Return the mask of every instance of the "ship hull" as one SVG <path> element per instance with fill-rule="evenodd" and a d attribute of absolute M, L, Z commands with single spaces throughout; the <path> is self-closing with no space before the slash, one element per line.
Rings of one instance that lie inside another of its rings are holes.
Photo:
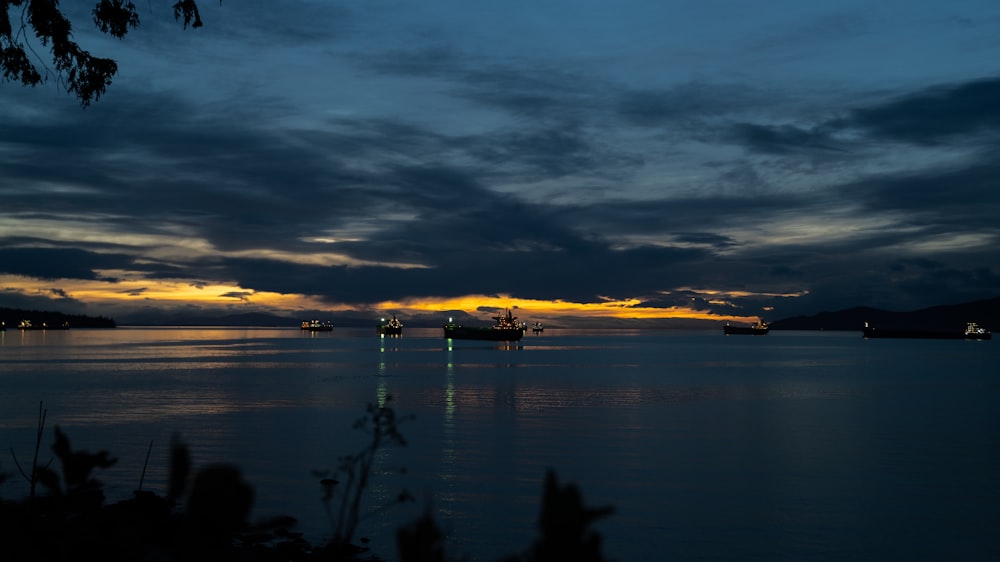
<path fill-rule="evenodd" d="M 449 339 L 482 340 L 491 341 L 518 341 L 524 336 L 524 330 L 519 328 L 513 329 L 499 329 L 487 327 L 480 328 L 476 327 L 450 326 L 444 326 L 444 338 Z"/>
<path fill-rule="evenodd" d="M 863 336 L 866 338 L 891 338 L 914 339 L 956 339 L 987 340 L 991 339 L 991 332 L 979 333 L 966 333 L 957 331 L 953 332 L 897 329 L 878 329 L 866 326 L 863 330 Z"/>
<path fill-rule="evenodd" d="M 302 331 L 319 332 L 333 331 L 333 322 L 316 320 L 312 320 L 310 321 L 303 321 L 300 326 Z"/>
<path fill-rule="evenodd" d="M 726 325 L 724 328 L 724 334 L 729 335 L 765 335 L 769 333 L 769 328 L 760 328 L 748 327 L 732 326 Z"/>
<path fill-rule="evenodd" d="M 377 329 L 378 333 L 382 335 L 393 336 L 400 336 L 402 333 L 402 327 L 379 326 Z"/>

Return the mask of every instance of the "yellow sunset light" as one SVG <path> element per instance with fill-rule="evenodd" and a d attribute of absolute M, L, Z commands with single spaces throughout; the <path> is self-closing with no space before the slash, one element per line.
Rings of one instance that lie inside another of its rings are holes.
<path fill-rule="evenodd" d="M 480 315 L 485 319 L 495 311 L 510 308 L 523 318 L 552 318 L 563 317 L 631 319 L 683 319 L 744 322 L 758 319 L 756 315 L 722 314 L 685 306 L 643 306 L 643 300 L 636 298 L 618 299 L 604 296 L 599 302 L 584 303 L 561 300 L 544 300 L 517 298 L 506 294 L 487 295 L 475 294 L 453 297 L 433 297 L 374 302 L 347 302 L 331 303 L 322 297 L 252 290 L 232 283 L 202 281 L 194 279 L 144 279 L 140 273 L 121 270 L 106 270 L 98 272 L 102 279 L 91 280 L 63 279 L 42 281 L 18 276 L 0 276 L 0 285 L 9 291 L 16 291 L 28 296 L 52 298 L 69 298 L 98 307 L 118 308 L 133 305 L 144 305 L 168 307 L 182 304 L 209 307 L 230 307 L 235 304 L 252 304 L 257 310 L 268 309 L 277 314 L 300 310 L 324 310 L 332 312 L 354 312 L 373 309 L 403 313 L 431 313 L 460 310 L 472 315 Z M 709 302 L 728 304 L 727 298 L 762 295 L 745 291 L 734 291 L 683 288 L 675 290 L 703 295 Z M 804 293 L 769 294 L 769 296 L 800 296 Z"/>
<path fill-rule="evenodd" d="M 579 303 L 556 300 L 550 301 L 514 298 L 507 295 L 468 295 L 459 297 L 415 299 L 402 301 L 386 301 L 377 304 L 377 308 L 388 310 L 406 310 L 424 312 L 436 312 L 450 310 L 462 310 L 474 315 L 479 308 L 500 309 L 511 308 L 517 310 L 520 315 L 543 316 L 578 316 L 629 319 L 689 319 L 743 321 L 753 317 L 716 315 L 705 311 L 679 307 L 642 307 L 640 299 L 609 299 L 596 303 Z"/>
<path fill-rule="evenodd" d="M 173 304 L 228 305 L 238 302 L 246 302 L 265 307 L 280 309 L 322 308 L 331 309 L 327 305 L 314 298 L 301 295 L 248 290 L 236 285 L 217 283 L 202 283 L 190 280 L 165 280 L 129 279 L 112 282 L 101 280 L 75 280 L 60 279 L 43 282 L 33 279 L 16 276 L 0 276 L 0 285 L 9 290 L 15 290 L 26 295 L 50 295 L 50 288 L 57 288 L 68 297 L 97 305 L 119 305 L 142 302 L 150 304 Z"/>

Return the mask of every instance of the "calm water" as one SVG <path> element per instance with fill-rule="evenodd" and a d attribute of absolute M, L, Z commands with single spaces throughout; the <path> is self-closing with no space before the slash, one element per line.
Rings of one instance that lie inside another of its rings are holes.
<path fill-rule="evenodd" d="M 405 466 L 408 474 L 375 478 L 373 499 L 388 498 L 405 486 L 419 501 L 368 522 L 364 530 L 381 556 L 393 557 L 392 529 L 430 507 L 450 537 L 449 555 L 489 561 L 527 549 L 534 537 L 543 477 L 549 467 L 580 487 L 588 506 L 614 505 L 616 512 L 596 526 L 604 538 L 605 555 L 621 560 L 996 560 L 1000 555 L 1000 343 L 938 340 L 864 340 L 859 333 L 773 332 L 766 337 L 727 336 L 714 332 L 550 331 L 525 337 L 518 347 L 459 341 L 450 346 L 437 330 L 408 330 L 404 338 L 381 340 L 368 329 L 337 328 L 331 333 L 308 334 L 296 329 L 122 328 L 0 334 L 0 472 L 15 472 L 8 448 L 30 463 L 40 400 L 48 410 L 45 460 L 54 424 L 63 427 L 76 448 L 111 451 L 120 462 L 100 475 L 113 499 L 125 498 L 137 486 L 150 442 L 154 447 L 144 487 L 162 491 L 170 436 L 176 432 L 191 445 L 196 466 L 217 461 L 236 462 L 257 490 L 256 515 L 292 514 L 313 540 L 326 536 L 327 522 L 313 470 L 336 467 L 337 458 L 360 448 L 364 437 L 350 426 L 367 405 L 391 395 L 398 414 L 415 416 L 401 426 L 409 446 L 387 450 L 380 458 L 381 467 Z M 0 496 L 17 499 L 27 492 L 19 476 L 0 486 Z"/>

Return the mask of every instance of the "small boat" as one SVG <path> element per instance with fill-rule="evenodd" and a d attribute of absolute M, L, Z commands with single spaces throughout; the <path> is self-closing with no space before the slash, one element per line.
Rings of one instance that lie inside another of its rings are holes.
<path fill-rule="evenodd" d="M 743 326 L 735 326 L 728 323 L 724 324 L 724 334 L 729 335 L 766 335 L 769 331 L 769 326 L 764 322 L 759 320 L 749 327 Z"/>
<path fill-rule="evenodd" d="M 468 327 L 454 323 L 450 318 L 448 323 L 443 326 L 444 337 L 448 339 L 488 340 L 493 341 L 517 341 L 522 338 L 526 330 L 526 325 L 515 323 L 516 317 L 512 316 L 511 311 L 507 309 L 506 314 L 492 317 L 497 321 L 493 326 L 481 327 Z"/>
<path fill-rule="evenodd" d="M 544 328 L 540 322 L 535 322 L 532 328 L 533 333 L 537 334 L 543 332 Z"/>
<path fill-rule="evenodd" d="M 991 331 L 984 329 L 974 322 L 968 322 L 964 331 L 952 330 L 894 329 L 883 329 L 874 327 L 865 322 L 863 333 L 863 338 L 893 338 L 916 339 L 956 339 L 979 340 L 991 340 Z"/>
<path fill-rule="evenodd" d="M 301 329 L 310 331 L 314 332 L 321 331 L 332 331 L 333 327 L 332 322 L 326 321 L 314 320 L 309 321 L 303 321 L 301 324 Z"/>
<path fill-rule="evenodd" d="M 380 323 L 377 327 L 377 332 L 382 335 L 397 336 L 401 336 L 403 325 L 394 314 L 391 319 L 387 322 L 383 317 L 380 321 Z"/>
<path fill-rule="evenodd" d="M 57 325 L 49 325 L 48 323 L 44 322 L 40 324 L 36 324 L 28 320 L 23 320 L 18 323 L 18 328 L 22 330 L 55 330 L 57 329 L 62 330 L 69 329 L 69 323 L 65 322 Z"/>

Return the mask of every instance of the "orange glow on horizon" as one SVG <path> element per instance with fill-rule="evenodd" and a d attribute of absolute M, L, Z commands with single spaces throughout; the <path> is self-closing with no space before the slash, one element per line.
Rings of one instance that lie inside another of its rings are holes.
<path fill-rule="evenodd" d="M 530 315 L 534 317 L 550 317 L 577 316 L 595 318 L 639 319 L 684 319 L 747 322 L 758 320 L 757 316 L 720 315 L 690 308 L 674 307 L 641 307 L 642 301 L 634 298 L 621 300 L 609 299 L 596 303 L 579 303 L 560 300 L 547 301 L 515 298 L 505 295 L 465 295 L 467 296 L 417 299 L 401 301 L 387 301 L 378 304 L 376 308 L 386 310 L 405 310 L 421 312 L 436 312 L 452 310 L 461 310 L 473 315 L 481 308 L 501 310 L 508 308 L 515 310 L 517 315 Z"/>
<path fill-rule="evenodd" d="M 69 298 L 99 307 L 112 306 L 119 308 L 123 306 L 143 304 L 151 306 L 188 304 L 212 306 L 217 305 L 249 304 L 274 310 L 313 308 L 350 310 L 351 306 L 331 307 L 318 298 L 301 295 L 256 291 L 233 285 L 201 282 L 197 280 L 167 280 L 125 279 L 115 282 L 100 280 L 72 280 L 62 279 L 43 282 L 19 276 L 0 276 L 0 286 L 8 290 L 14 290 L 27 296 L 52 297 L 54 288 Z"/>
<path fill-rule="evenodd" d="M 506 294 L 494 295 L 473 294 L 456 297 L 431 297 L 369 303 L 330 303 L 317 296 L 248 290 L 235 284 L 205 283 L 194 280 L 155 280 L 130 278 L 127 272 L 101 272 L 120 281 L 93 280 L 89 281 L 63 279 L 44 282 L 19 276 L 0 276 L 0 287 L 29 297 L 68 298 L 84 303 L 97 310 L 103 307 L 113 311 L 135 306 L 167 308 L 183 305 L 193 305 L 208 308 L 229 308 L 246 305 L 258 312 L 288 314 L 306 310 L 320 310 L 345 313 L 377 310 L 401 314 L 461 311 L 486 319 L 496 311 L 512 308 L 518 316 L 544 319 L 566 317 L 630 319 L 684 319 L 718 321 L 751 322 L 759 319 L 757 315 L 720 314 L 683 306 L 663 307 L 643 306 L 643 301 L 636 298 L 621 299 L 605 298 L 601 302 L 584 303 L 559 300 L 541 300 L 517 298 Z M 735 296 L 732 292 L 699 290 L 701 294 Z"/>

